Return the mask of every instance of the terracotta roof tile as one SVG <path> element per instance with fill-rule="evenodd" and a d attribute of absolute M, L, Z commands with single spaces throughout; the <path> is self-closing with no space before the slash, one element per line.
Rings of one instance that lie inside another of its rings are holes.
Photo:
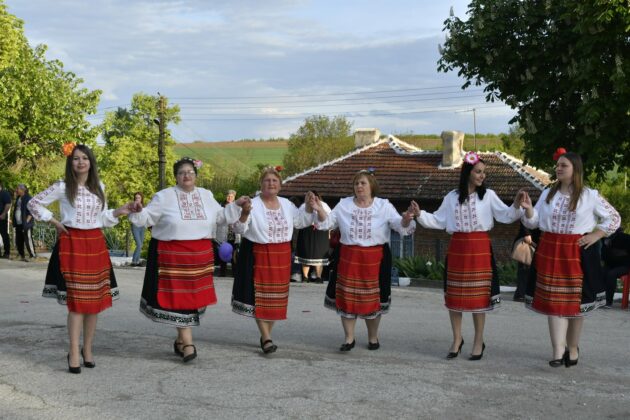
<path fill-rule="evenodd" d="M 351 181 L 354 174 L 361 169 L 374 168 L 381 190 L 379 196 L 395 201 L 414 199 L 424 201 L 433 201 L 440 200 L 458 184 L 460 168 L 448 169 L 438 169 L 442 156 L 441 151 L 424 151 L 390 136 L 372 144 L 356 150 L 344 156 L 286 179 L 283 184 L 282 195 L 287 196 L 296 195 L 300 196 L 310 189 L 316 190 L 324 197 L 338 198 L 352 195 Z M 549 175 L 524 165 L 521 161 L 501 152 L 480 152 L 480 156 L 487 165 L 487 175 L 486 184 L 497 193 L 502 200 L 511 202 L 516 192 L 522 188 L 526 189 L 534 201 L 539 197 L 541 191 L 549 182 Z"/>

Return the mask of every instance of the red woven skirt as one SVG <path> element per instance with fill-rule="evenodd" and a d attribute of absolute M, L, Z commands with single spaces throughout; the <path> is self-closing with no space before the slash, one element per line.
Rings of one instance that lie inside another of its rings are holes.
<path fill-rule="evenodd" d="M 559 234 L 544 232 L 540 239 L 535 258 L 536 278 L 536 285 L 531 307 L 535 311 L 548 315 L 573 317 L 581 315 L 581 309 L 583 277 L 580 248 L 577 242 L 582 235 L 578 234 Z"/>
<path fill-rule="evenodd" d="M 467 312 L 483 312 L 493 309 L 492 282 L 493 278 L 491 242 L 487 232 L 473 232 L 467 233 L 455 232 L 452 236 L 448 249 L 445 292 L 445 305 L 449 310 Z"/>
<path fill-rule="evenodd" d="M 253 274 L 255 303 L 254 315 L 257 319 L 274 321 L 286 319 L 291 269 L 291 242 L 284 243 L 264 244 L 255 243 L 253 247 L 254 261 L 255 261 Z"/>
<path fill-rule="evenodd" d="M 367 315 L 379 312 L 381 308 L 380 299 L 379 274 L 383 255 L 383 245 L 364 247 L 353 245 L 342 245 L 340 251 L 336 289 L 336 301 L 337 309 L 347 314 L 360 315 Z"/>
<path fill-rule="evenodd" d="M 214 261 L 212 242 L 206 238 L 200 240 L 158 241 L 158 277 L 157 300 L 161 308 L 172 309 L 192 310 L 202 308 L 217 302 L 213 281 Z"/>
<path fill-rule="evenodd" d="M 59 262 L 60 270 L 64 279 L 67 293 L 67 305 L 69 311 L 84 314 L 96 314 L 112 306 L 112 297 L 110 285 L 111 262 L 103 233 L 100 229 L 83 230 L 70 228 L 66 228 L 70 234 L 59 235 Z"/>

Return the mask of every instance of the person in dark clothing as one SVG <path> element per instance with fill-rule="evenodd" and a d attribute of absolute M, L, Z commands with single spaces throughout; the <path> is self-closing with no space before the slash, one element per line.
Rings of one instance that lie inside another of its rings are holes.
<path fill-rule="evenodd" d="M 4 247 L 4 253 L 0 257 L 1 258 L 10 258 L 10 240 L 8 232 L 9 211 L 11 207 L 12 201 L 12 197 L 8 190 L 5 189 L 2 183 L 0 183 L 0 234 Z"/>
<path fill-rule="evenodd" d="M 34 225 L 34 219 L 30 211 L 27 207 L 28 202 L 32 199 L 25 184 L 19 184 L 16 189 L 16 199 L 12 219 L 15 232 L 15 241 L 18 253 L 23 261 L 28 262 L 25 253 L 25 243 L 30 259 L 35 258 L 34 244 L 32 236 L 32 229 Z"/>
<path fill-rule="evenodd" d="M 519 262 L 518 262 L 517 275 L 517 286 L 513 298 L 514 301 L 524 302 L 525 292 L 530 266 Z M 540 234 L 540 229 L 535 229 L 531 230 L 527 228 L 521 223 L 520 226 L 519 231 L 514 241 L 513 245 L 522 238 L 524 238 L 524 242 L 531 245 L 535 248 L 539 240 Z"/>
<path fill-rule="evenodd" d="M 606 303 L 605 307 L 612 308 L 614 294 L 617 287 L 617 279 L 622 276 L 630 272 L 630 235 L 623 232 L 623 228 L 620 227 L 614 234 L 603 240 L 602 253 L 602 259 L 604 263 L 604 269 L 606 292 Z"/>

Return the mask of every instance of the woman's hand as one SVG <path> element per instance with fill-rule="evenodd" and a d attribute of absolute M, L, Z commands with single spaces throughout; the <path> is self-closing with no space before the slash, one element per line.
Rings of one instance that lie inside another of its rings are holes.
<path fill-rule="evenodd" d="M 142 209 L 142 204 L 138 202 L 132 201 L 130 201 L 125 204 L 117 209 L 113 212 L 114 217 L 125 216 L 129 215 L 131 213 L 140 212 Z"/>
<path fill-rule="evenodd" d="M 408 213 L 410 210 L 414 217 L 418 217 L 420 215 L 421 211 L 420 207 L 417 202 L 414 201 L 416 200 L 412 200 L 408 209 Z"/>
<path fill-rule="evenodd" d="M 243 208 L 243 206 L 249 203 L 250 207 L 251 205 L 251 198 L 248 196 L 244 195 L 240 197 L 234 202 L 237 206 Z"/>
<path fill-rule="evenodd" d="M 69 233 L 65 227 L 65 226 L 55 219 L 54 218 L 50 220 L 50 223 L 54 225 L 57 232 L 57 235 L 60 236 L 64 233 L 66 234 L 70 234 Z"/>
<path fill-rule="evenodd" d="M 404 227 L 408 227 L 411 222 L 414 218 L 415 216 L 413 211 L 408 210 L 402 213 L 402 220 L 401 225 Z"/>
<path fill-rule="evenodd" d="M 596 243 L 602 238 L 605 236 L 605 232 L 598 230 L 595 231 L 590 233 L 582 236 L 582 237 L 577 240 L 578 244 L 580 247 L 584 247 L 584 249 L 588 249 L 591 246 Z"/>
<path fill-rule="evenodd" d="M 530 219 L 534 216 L 534 208 L 531 199 L 529 195 L 526 191 L 522 191 L 520 195 L 520 207 L 524 209 L 527 218 Z"/>

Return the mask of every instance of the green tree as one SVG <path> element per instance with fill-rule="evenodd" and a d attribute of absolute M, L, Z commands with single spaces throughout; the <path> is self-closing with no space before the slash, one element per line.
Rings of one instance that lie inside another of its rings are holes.
<path fill-rule="evenodd" d="M 517 125 L 514 125 L 510 127 L 508 134 L 501 134 L 501 149 L 507 153 L 519 158 L 522 158 L 522 155 L 524 147 L 524 143 L 522 138 L 525 131 Z"/>
<path fill-rule="evenodd" d="M 26 43 L 23 33 L 23 22 L 7 12 L 4 0 L 0 0 L 0 71 L 15 61 L 19 54 L 20 47 Z"/>
<path fill-rule="evenodd" d="M 447 39 L 441 51 L 437 69 L 446 72 L 456 70 L 465 80 L 464 89 L 472 85 L 485 85 L 486 100 L 501 100 L 516 110 L 518 114 L 509 122 L 524 127 L 525 159 L 548 170 L 553 163 L 550 158 L 558 146 L 577 152 L 584 158 L 586 168 L 597 173 L 601 177 L 616 164 L 625 167 L 630 166 L 630 4 L 627 0 L 596 0 L 588 1 L 558 0 L 474 0 L 469 4 L 468 19 L 464 21 L 452 15 L 444 23 Z"/>
<path fill-rule="evenodd" d="M 6 176 L 16 165 L 26 170 L 34 170 L 39 160 L 47 158 L 55 158 L 61 155 L 61 144 L 70 140 L 94 144 L 97 131 L 87 120 L 85 116 L 95 113 L 101 92 L 97 90 L 91 91 L 81 86 L 83 81 L 73 73 L 65 70 L 60 60 L 47 60 L 45 56 L 47 46 L 41 45 L 31 48 L 24 36 L 21 21 L 8 13 L 4 4 L 0 2 L 0 95 L 0 153 L 3 158 L 0 164 L 0 175 Z"/>
<path fill-rule="evenodd" d="M 149 198 L 155 193 L 158 187 L 158 160 L 157 145 L 159 132 L 158 126 L 155 122 L 158 116 L 157 109 L 158 97 L 137 92 L 133 97 L 129 108 L 119 108 L 115 111 L 107 113 L 101 127 L 101 134 L 105 144 L 98 152 L 101 177 L 107 188 L 107 196 L 111 206 L 117 206 L 131 200 L 134 192 L 139 191 Z M 173 185 L 175 181 L 171 168 L 176 159 L 172 147 L 175 143 L 167 128 L 166 135 L 166 185 Z M 178 105 L 170 106 L 166 105 L 165 120 L 167 124 L 180 122 Z"/>
<path fill-rule="evenodd" d="M 317 115 L 306 118 L 303 124 L 296 133 L 292 134 L 288 142 L 288 150 L 283 159 L 284 168 L 287 174 L 294 174 L 340 156 L 350 151 L 354 146 L 354 141 L 351 135 L 352 123 L 342 116 L 331 118 L 321 115 Z"/>

